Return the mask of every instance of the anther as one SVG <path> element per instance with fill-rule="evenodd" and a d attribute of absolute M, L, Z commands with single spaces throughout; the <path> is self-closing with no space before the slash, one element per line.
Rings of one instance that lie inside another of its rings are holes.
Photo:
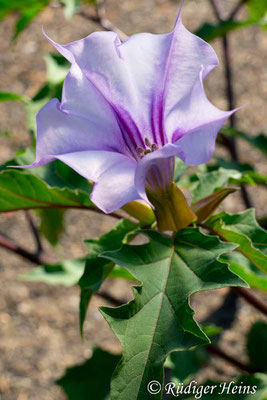
<path fill-rule="evenodd" d="M 153 152 L 157 150 L 158 150 L 158 148 L 157 144 L 153 143 L 151 147 L 152 152 Z"/>
<path fill-rule="evenodd" d="M 151 149 L 152 144 L 151 144 L 150 140 L 146 137 L 144 140 L 147 147 Z"/>
<path fill-rule="evenodd" d="M 137 153 L 141 156 L 140 157 L 144 156 L 144 149 L 140 147 L 137 147 L 136 149 Z"/>

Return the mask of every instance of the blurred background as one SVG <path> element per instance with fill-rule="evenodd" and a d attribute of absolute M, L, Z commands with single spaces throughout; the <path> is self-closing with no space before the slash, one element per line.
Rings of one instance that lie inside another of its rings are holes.
<path fill-rule="evenodd" d="M 34 267 L 30 263 L 0 248 L 0 276 L 1 280 L 0 307 L 0 398 L 7 400 L 64 400 L 65 396 L 59 387 L 54 384 L 54 379 L 62 376 L 66 368 L 91 356 L 93 346 L 99 346 L 115 353 L 120 351 L 120 345 L 97 310 L 105 302 L 97 297 L 93 298 L 86 321 L 84 343 L 80 338 L 78 321 L 79 315 L 79 287 L 50 286 L 42 283 L 20 281 L 17 277 Z M 43 54 L 54 51 L 41 32 L 42 25 L 50 37 L 62 44 L 79 39 L 101 28 L 99 24 L 81 15 L 75 15 L 67 20 L 62 7 L 51 2 L 49 6 L 45 7 L 19 36 L 13 41 L 14 27 L 19 15 L 12 13 L 0 23 L 0 91 L 13 92 L 32 98 L 46 82 L 46 66 Z M 267 114 L 266 110 L 267 102 L 267 36 L 259 26 L 253 25 L 229 33 L 228 38 L 232 64 L 233 86 L 237 106 L 248 104 L 236 116 L 236 128 L 255 135 L 266 130 Z M 165 33 L 172 29 L 181 2 L 177 0 L 105 0 L 106 16 L 111 22 L 128 35 L 140 32 Z M 52 250 L 55 259 L 77 258 L 86 254 L 86 247 L 82 240 L 97 237 L 107 231 L 114 225 L 114 218 L 94 214 L 89 211 L 69 211 L 66 216 L 66 231 L 62 234 L 59 244 Z M 14 157 L 14 152 L 30 145 L 31 141 L 27 126 L 25 107 L 19 102 L 0 103 L 0 164 Z M 238 300 L 238 311 L 232 328 L 225 331 L 220 340 L 220 346 L 241 360 L 246 361 L 244 349 L 244 335 L 254 321 L 259 318 L 258 313 L 242 300 Z M 218 38 L 211 42 L 219 57 L 220 65 L 208 77 L 205 83 L 206 92 L 210 100 L 218 107 L 227 109 L 228 105 L 225 93 L 222 40 Z M 6 233 L 20 244 L 30 250 L 35 247 L 24 212 L 0 214 L 0 231 Z M 191 31 L 196 31 L 205 22 L 216 23 L 216 17 L 208 0 L 186 0 L 182 12 L 184 25 Z M 201 322 L 220 305 L 227 293 L 228 288 L 216 291 L 201 293 L 193 298 L 192 303 L 196 303 L 196 319 Z M 200 371 L 197 381 L 208 378 L 227 379 L 237 376 L 237 369 L 219 359 L 213 358 L 211 364 Z M 263 155 L 244 141 L 239 139 L 238 144 L 240 162 L 253 164 L 258 173 L 267 175 L 267 166 Z M 248 192 L 260 218 L 267 214 L 266 192 L 259 186 L 248 185 Z M 132 298 L 129 285 L 124 282 L 105 282 L 105 288 L 116 297 Z M 237 212 L 246 209 L 238 193 L 227 198 L 223 207 L 230 212 Z M 222 15 L 227 15 L 237 4 L 237 0 L 221 0 Z M 223 148 L 217 145 L 217 155 L 228 160 L 230 154 Z M 237 15 L 237 20 L 247 18 L 247 8 L 241 8 Z M 81 9 L 90 15 L 94 14 L 94 6 L 87 4 Z M 49 243 L 45 242 L 46 251 L 52 251 Z M 38 217 L 34 214 L 34 218 L 38 224 Z"/>

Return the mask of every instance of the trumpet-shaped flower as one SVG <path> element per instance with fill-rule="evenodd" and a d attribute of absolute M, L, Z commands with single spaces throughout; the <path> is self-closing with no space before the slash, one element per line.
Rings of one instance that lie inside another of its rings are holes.
<path fill-rule="evenodd" d="M 212 105 L 206 96 L 203 87 L 203 80 L 218 63 L 217 57 L 211 46 L 187 30 L 182 23 L 180 11 L 174 29 L 171 33 L 158 35 L 146 33 L 137 34 L 122 43 L 114 32 L 96 32 L 81 40 L 65 45 L 60 45 L 49 39 L 58 51 L 72 64 L 64 83 L 61 103 L 56 99 L 51 100 L 37 115 L 37 138 L 36 161 L 29 167 L 38 167 L 56 159 L 61 160 L 84 177 L 95 182 L 91 198 L 94 203 L 107 214 L 134 200 L 141 199 L 148 201 L 147 194 L 169 187 L 173 179 L 174 157 L 177 156 L 190 166 L 207 162 L 213 154 L 217 132 L 223 123 L 234 111 L 225 112 Z"/>

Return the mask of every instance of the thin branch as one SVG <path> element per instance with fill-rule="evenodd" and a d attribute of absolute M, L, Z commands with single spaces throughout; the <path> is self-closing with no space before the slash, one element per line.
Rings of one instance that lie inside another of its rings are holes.
<path fill-rule="evenodd" d="M 105 1 L 106 0 L 97 0 L 96 5 L 96 12 L 98 20 L 98 22 L 102 27 L 104 29 L 108 31 L 112 31 L 116 33 L 122 41 L 128 40 L 128 36 L 116 26 L 108 19 L 106 18 Z"/>
<path fill-rule="evenodd" d="M 1 247 L 39 266 L 40 265 L 47 264 L 51 264 L 52 260 L 48 257 L 43 254 L 40 254 L 32 253 L 17 244 L 13 241 L 1 234 L 0 235 L 0 247 Z M 108 301 L 115 306 L 119 306 L 125 303 L 127 301 L 125 300 L 119 300 L 103 290 L 94 294 Z"/>
<path fill-rule="evenodd" d="M 229 43 L 226 35 L 222 37 L 222 41 L 224 54 L 225 76 L 226 86 L 226 93 L 228 101 L 228 108 L 232 111 L 235 107 L 235 100 L 233 86 L 233 81 L 231 61 L 230 53 L 229 48 Z M 230 154 L 233 161 L 239 162 L 239 158 L 236 143 L 236 139 L 233 137 L 225 137 L 228 149 Z M 241 185 L 241 193 L 244 203 L 247 208 L 251 208 L 252 204 L 248 193 L 244 185 Z M 235 112 L 230 117 L 230 125 L 233 129 L 235 125 Z"/>
<path fill-rule="evenodd" d="M 217 356 L 222 359 L 226 361 L 242 371 L 244 371 L 250 374 L 253 374 L 255 371 L 250 366 L 243 363 L 231 356 L 224 352 L 223 350 L 212 344 L 211 344 L 206 347 L 207 351 L 213 355 Z"/>
<path fill-rule="evenodd" d="M 229 19 L 233 20 L 239 11 L 245 4 L 248 1 L 246 0 L 240 0 L 234 8 L 230 14 L 228 18 Z"/>
<path fill-rule="evenodd" d="M 34 238 L 36 243 L 36 255 L 38 256 L 42 254 L 43 252 L 43 248 L 41 238 L 38 230 L 34 223 L 32 216 L 29 210 L 25 210 L 25 215 L 27 219 L 32 232 Z"/>
<path fill-rule="evenodd" d="M 222 36 L 222 42 L 224 57 L 224 65 L 226 88 L 226 94 L 228 101 L 228 108 L 232 111 L 235 107 L 235 100 L 233 86 L 232 66 L 230 52 L 229 44 L 227 35 Z M 239 162 L 239 158 L 235 138 L 231 137 L 224 137 L 224 141 L 233 161 Z M 210 0 L 211 6 L 219 22 L 225 21 L 225 17 L 224 19 L 221 12 L 219 0 Z M 241 184 L 241 193 L 245 206 L 248 208 L 252 207 L 252 204 L 249 195 L 245 186 Z M 230 125 L 233 129 L 235 125 L 235 112 L 230 117 Z"/>
<path fill-rule="evenodd" d="M 82 9 L 75 12 L 75 14 L 95 23 L 99 24 L 104 30 L 108 31 L 112 31 L 116 33 L 122 42 L 128 39 L 128 36 L 108 19 L 105 16 L 105 9 L 104 4 L 102 0 L 98 0 L 96 6 L 96 14 L 93 15 L 84 11 Z M 57 3 L 50 3 L 50 7 L 53 8 L 62 8 L 66 6 L 63 2 L 59 2 Z"/>
<path fill-rule="evenodd" d="M 231 60 L 230 53 L 229 44 L 227 34 L 222 37 L 223 50 L 224 54 L 225 75 L 226 85 L 226 93 L 228 101 L 228 108 L 232 111 L 235 107 L 235 99 L 233 87 L 233 81 Z M 228 138 L 228 149 L 230 153 L 232 160 L 239 162 L 239 158 L 236 144 L 236 140 L 233 136 Z M 241 185 L 241 193 L 244 203 L 247 208 L 251 208 L 252 204 L 248 193 L 244 185 Z M 230 125 L 233 129 L 235 126 L 235 112 L 230 117 Z"/>
<path fill-rule="evenodd" d="M 216 17 L 219 21 L 223 21 L 222 13 L 220 5 L 218 1 L 219 0 L 210 0 L 210 4 L 213 9 L 214 13 Z"/>
<path fill-rule="evenodd" d="M 99 209 L 95 208 L 96 207 L 85 206 L 79 205 L 81 206 L 69 205 L 57 205 L 49 204 L 49 206 L 41 206 L 43 205 L 25 207 L 23 210 L 40 209 L 75 209 L 82 210 L 93 211 L 102 215 L 105 215 L 113 217 L 117 219 L 122 219 L 123 217 L 117 213 L 115 212 L 111 212 L 113 213 L 106 214 Z M 15 208 L 11 210 L 1 211 L 1 213 L 7 213 L 15 211 L 19 211 L 23 208 Z"/>
<path fill-rule="evenodd" d="M 233 88 L 232 81 L 233 83 L 232 69 L 230 53 L 229 44 L 227 36 L 226 35 L 222 37 L 222 41 L 224 54 L 225 70 L 226 90 L 226 94 L 227 96 L 229 109 L 234 109 L 235 105 L 235 101 Z M 235 113 L 233 113 L 230 117 L 230 126 L 234 128 L 235 122 Z M 237 153 L 236 148 L 232 156 L 233 158 L 237 158 Z"/>
<path fill-rule="evenodd" d="M 11 240 L 7 238 L 0 234 L 0 247 L 2 247 L 26 259 L 27 260 L 32 262 L 38 265 L 40 265 L 51 262 L 45 255 L 41 254 L 32 253 L 22 247 Z"/>
<path fill-rule="evenodd" d="M 246 300 L 249 304 L 253 306 L 267 316 L 267 304 L 260 299 L 259 297 L 255 296 L 253 292 L 251 290 L 240 287 L 234 287 L 236 288 L 232 288 L 236 293 Z"/>
<path fill-rule="evenodd" d="M 108 31 L 112 31 L 116 33 L 122 42 L 128 39 L 128 36 L 121 30 L 108 19 L 105 16 L 105 10 L 104 5 L 102 1 L 98 1 L 96 7 L 96 15 L 92 15 L 82 10 L 78 11 L 76 14 L 86 19 L 94 22 L 99 24 L 104 30 Z"/>

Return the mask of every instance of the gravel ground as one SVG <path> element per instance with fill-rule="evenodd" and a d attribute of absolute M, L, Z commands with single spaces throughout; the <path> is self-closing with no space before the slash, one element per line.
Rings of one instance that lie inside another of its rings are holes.
<path fill-rule="evenodd" d="M 66 397 L 52 382 L 61 376 L 66 368 L 89 357 L 94 345 L 115 352 L 120 352 L 120 345 L 97 310 L 102 301 L 97 298 L 93 299 L 85 326 L 85 341 L 80 340 L 78 326 L 79 291 L 77 287 L 68 288 L 18 281 L 17 276 L 30 270 L 33 266 L 0 248 L 0 274 L 2 281 L 0 296 L 0 400 L 62 400 Z M 67 23 L 60 9 L 46 9 L 15 42 L 10 43 L 15 19 L 13 15 L 0 25 L 0 62 L 2 66 L 0 73 L 0 90 L 16 92 L 30 96 L 34 95 L 45 81 L 45 66 L 42 54 L 53 49 L 41 34 L 41 24 L 52 38 L 62 43 L 75 40 L 85 36 L 100 27 L 77 16 Z M 250 102 L 237 116 L 238 127 L 254 135 L 266 128 L 266 71 L 266 56 L 267 38 L 259 28 L 253 27 L 233 33 L 230 38 L 233 60 L 234 83 L 238 105 Z M 113 22 L 128 34 L 143 31 L 159 33 L 170 31 L 178 9 L 177 0 L 124 0 L 120 2 L 107 0 L 107 15 Z M 85 238 L 96 237 L 109 230 L 114 223 L 113 218 L 96 216 L 90 212 L 71 211 L 67 217 L 67 230 L 63 235 L 59 245 L 54 251 L 57 257 L 71 258 L 86 255 L 86 246 L 82 243 Z M 24 111 L 20 103 L 1 104 L 0 129 L 12 132 L 10 137 L 0 136 L 0 162 L 8 160 L 17 149 L 26 147 L 30 141 L 27 131 Z M 238 314 L 233 328 L 223 335 L 220 345 L 231 354 L 245 361 L 244 335 L 254 321 L 263 317 L 241 300 Z M 0 216 L 0 229 L 29 249 L 34 247 L 23 212 L 5 214 Z M 194 30 L 206 20 L 213 21 L 213 16 L 207 0 L 187 0 L 184 5 L 183 20 L 188 29 Z M 226 293 L 227 289 L 197 294 L 191 303 L 196 310 L 196 320 L 201 321 L 214 309 L 218 307 Z M 205 84 L 208 96 L 218 107 L 226 108 L 224 92 L 223 68 L 221 64 L 208 78 Z M 236 376 L 238 371 L 227 364 L 214 358 L 211 365 L 201 371 L 200 379 L 210 378 L 225 379 Z M 253 162 L 259 172 L 267 174 L 267 167 L 261 154 L 240 142 L 240 157 L 243 162 Z M 251 187 L 249 191 L 257 208 L 258 216 L 266 214 L 266 197 L 262 189 Z M 105 287 L 116 296 L 131 296 L 128 285 L 123 282 L 108 282 Z M 225 201 L 226 210 L 233 212 L 244 209 L 238 193 Z M 217 39 L 213 44 L 222 61 L 220 43 Z M 226 10 L 236 3 L 232 0 L 223 1 Z M 220 149 L 218 154 L 225 155 Z"/>

